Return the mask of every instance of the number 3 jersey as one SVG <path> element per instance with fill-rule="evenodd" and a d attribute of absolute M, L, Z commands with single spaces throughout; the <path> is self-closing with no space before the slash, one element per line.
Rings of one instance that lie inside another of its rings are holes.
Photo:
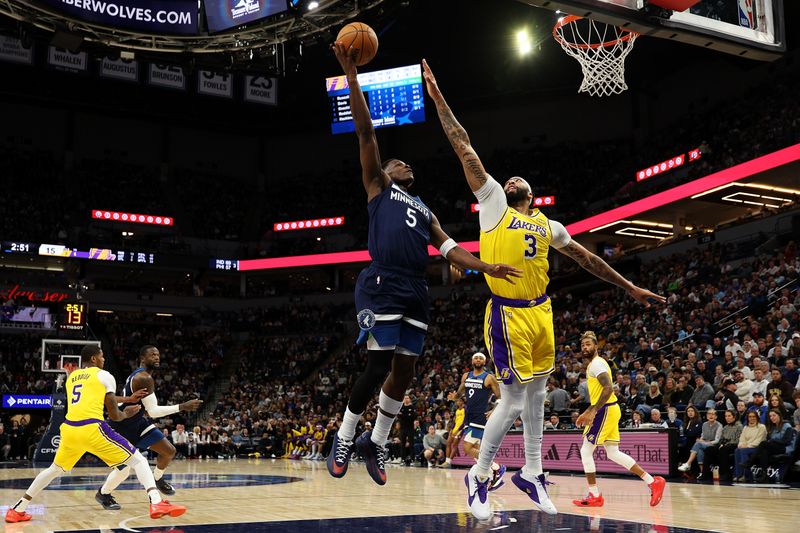
<path fill-rule="evenodd" d="M 569 243 L 570 237 L 563 225 L 549 219 L 536 208 L 531 214 L 523 214 L 508 206 L 503 188 L 491 176 L 485 185 L 475 193 L 481 205 L 480 216 L 481 227 L 480 242 L 480 258 L 487 263 L 504 263 L 522 270 L 522 277 L 514 280 L 514 285 L 501 279 L 485 276 L 488 286 L 493 294 L 507 298 L 532 300 L 545 294 L 549 280 L 548 272 L 549 268 L 548 255 L 550 245 L 559 249 Z"/>
<path fill-rule="evenodd" d="M 427 267 L 429 260 L 427 246 L 430 240 L 430 228 L 433 217 L 431 210 L 417 197 L 411 196 L 396 185 L 392 184 L 368 203 L 369 223 L 368 248 L 372 260 L 381 265 L 422 273 Z"/>
<path fill-rule="evenodd" d="M 108 372 L 97 367 L 89 367 L 72 371 L 66 381 L 67 399 L 67 409 L 66 420 L 76 422 L 90 419 L 103 420 L 103 415 L 105 403 L 105 397 L 107 393 L 116 394 L 116 382 L 114 377 Z"/>

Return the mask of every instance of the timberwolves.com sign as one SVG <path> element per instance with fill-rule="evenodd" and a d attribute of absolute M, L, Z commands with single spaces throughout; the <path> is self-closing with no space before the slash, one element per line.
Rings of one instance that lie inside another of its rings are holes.
<path fill-rule="evenodd" d="M 41 395 L 3 395 L 2 400 L 3 408 L 10 409 L 50 409 L 52 404 L 51 396 Z"/>
<path fill-rule="evenodd" d="M 158 34 L 196 34 L 198 30 L 198 2 L 191 0 L 38 0 L 39 3 L 45 4 L 69 16 L 110 27 L 121 27 Z"/>

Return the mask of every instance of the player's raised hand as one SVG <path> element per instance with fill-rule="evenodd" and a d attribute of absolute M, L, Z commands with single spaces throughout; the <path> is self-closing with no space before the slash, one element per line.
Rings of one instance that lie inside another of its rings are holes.
<path fill-rule="evenodd" d="M 179 407 L 180 411 L 186 411 L 191 412 L 195 411 L 201 407 L 204 401 L 197 399 L 193 399 L 183 403 Z"/>
<path fill-rule="evenodd" d="M 426 60 L 424 58 L 422 61 L 423 72 L 423 76 L 426 82 L 427 91 L 431 98 L 435 100 L 439 100 L 443 98 L 443 96 L 439 88 L 435 77 Z"/>
<path fill-rule="evenodd" d="M 522 278 L 522 271 L 509 265 L 503 264 L 490 264 L 485 271 L 487 275 L 507 281 L 512 284 L 514 284 L 513 278 Z"/>
<path fill-rule="evenodd" d="M 345 74 L 349 76 L 351 75 L 355 76 L 357 73 L 356 59 L 359 51 L 351 46 L 348 48 L 339 41 L 333 43 L 332 48 Z"/>
<path fill-rule="evenodd" d="M 627 291 L 630 296 L 648 308 L 654 303 L 658 303 L 662 304 L 666 302 L 666 297 L 658 295 L 648 290 L 635 286 L 634 286 Z"/>
<path fill-rule="evenodd" d="M 126 407 L 123 411 L 123 414 L 124 412 L 126 418 L 129 418 L 133 416 L 141 410 L 141 405 L 136 404 L 138 405 L 130 405 Z"/>

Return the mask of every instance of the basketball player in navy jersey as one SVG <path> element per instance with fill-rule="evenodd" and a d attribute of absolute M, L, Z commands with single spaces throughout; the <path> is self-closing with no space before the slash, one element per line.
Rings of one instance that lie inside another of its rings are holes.
<path fill-rule="evenodd" d="M 153 372 L 160 366 L 160 352 L 155 346 L 145 345 L 140 350 L 139 355 L 140 367 L 133 371 L 127 379 L 123 391 L 123 396 L 132 396 L 135 392 L 143 389 L 150 392 L 139 403 L 143 408 L 136 415 L 119 422 L 109 422 L 112 428 L 140 450 L 150 449 L 158 454 L 157 465 L 154 471 L 156 486 L 162 494 L 175 495 L 175 489 L 163 477 L 164 471 L 176 454 L 175 447 L 155 425 L 152 420 L 144 416 L 144 410 L 151 418 L 158 418 L 182 411 L 195 411 L 203 404 L 202 400 L 194 399 L 177 405 L 167 406 L 159 406 L 154 390 Z M 107 510 L 118 510 L 122 508 L 116 501 L 111 492 L 129 476 L 130 467 L 112 470 L 105 483 L 95 495 L 95 499 Z"/>
<path fill-rule="evenodd" d="M 330 474 L 338 478 L 345 476 L 354 444 L 364 459 L 370 476 L 379 486 L 386 483 L 384 447 L 394 419 L 401 408 L 403 397 L 413 377 L 416 359 L 422 351 L 429 320 L 429 305 L 425 270 L 429 261 L 427 246 L 432 243 L 449 262 L 465 269 L 473 269 L 510 282 L 519 272 L 511 266 L 486 264 L 456 244 L 443 230 L 436 217 L 420 198 L 408 193 L 415 179 L 411 166 L 397 159 L 390 159 L 382 164 L 368 106 L 357 79 L 356 50 L 336 42 L 332 48 L 345 73 L 350 90 L 351 110 L 359 143 L 363 185 L 367 194 L 369 221 L 369 251 L 373 262 L 359 274 L 355 294 L 357 319 L 361 332 L 357 343 L 367 343 L 368 365 L 355 384 L 341 426 L 334 439 L 327 463 Z M 382 381 L 378 410 L 374 430 L 365 432 L 354 441 L 357 422 Z"/>
<path fill-rule="evenodd" d="M 490 397 L 494 395 L 496 399 L 496 406 L 501 400 L 501 391 L 497 380 L 493 374 L 486 370 L 486 356 L 479 351 L 472 355 L 472 370 L 464 373 L 458 390 L 448 395 L 449 401 L 466 396 L 466 410 L 463 424 L 464 428 L 462 435 L 464 452 L 477 461 L 486 422 Z M 496 490 L 504 484 L 502 478 L 506 470 L 505 466 L 492 462 L 493 479 L 488 491 Z"/>

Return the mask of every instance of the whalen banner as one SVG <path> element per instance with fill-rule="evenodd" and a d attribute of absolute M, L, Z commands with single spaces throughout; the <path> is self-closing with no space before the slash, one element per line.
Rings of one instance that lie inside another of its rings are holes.
<path fill-rule="evenodd" d="M 157 34 L 184 34 L 189 35 L 198 33 L 198 2 L 190 0 L 37 0 L 37 2 L 74 18 L 103 25 L 111 28 L 118 27 Z"/>
<path fill-rule="evenodd" d="M 677 465 L 676 459 L 670 452 L 671 448 L 677 450 L 677 440 L 674 446 L 670 447 L 670 438 L 677 439 L 677 432 L 673 430 L 635 430 L 629 431 L 621 430 L 620 450 L 628 454 L 644 469 L 651 474 L 670 475 Z M 545 431 L 543 436 L 542 453 L 543 467 L 545 471 L 560 471 L 583 472 L 583 467 L 580 455 L 580 448 L 582 444 L 582 431 Z M 509 433 L 502 441 L 495 460 L 500 463 L 513 468 L 521 468 L 525 463 L 523 433 Z M 594 456 L 598 473 L 627 473 L 626 469 L 609 460 L 606 456 L 603 446 L 596 448 Z M 453 459 L 453 465 L 470 466 L 475 463 L 474 459 L 464 454 L 460 443 L 458 453 Z"/>

